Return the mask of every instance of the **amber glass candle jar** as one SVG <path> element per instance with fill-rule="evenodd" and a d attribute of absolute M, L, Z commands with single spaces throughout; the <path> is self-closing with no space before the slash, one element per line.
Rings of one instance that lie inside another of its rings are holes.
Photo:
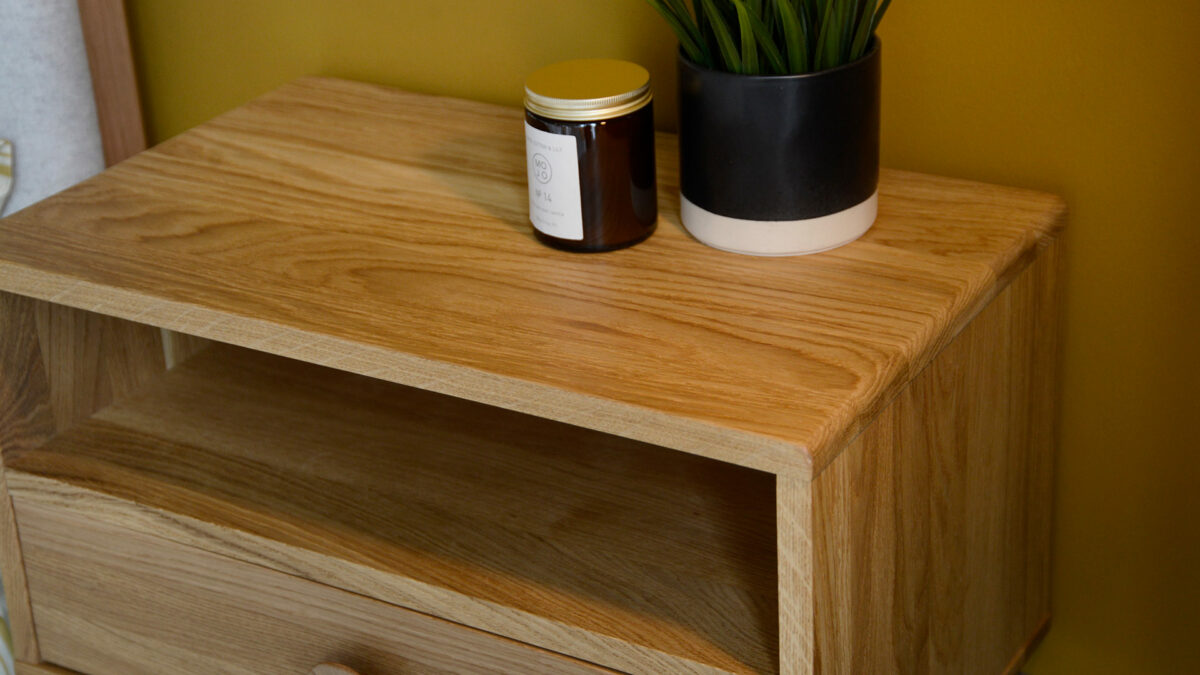
<path fill-rule="evenodd" d="M 526 80 L 526 136 L 531 221 L 538 239 L 549 246 L 570 251 L 593 252 L 608 251 L 636 244 L 653 234 L 657 220 L 657 199 L 652 96 L 648 70 L 630 62 L 603 59 L 585 59 L 560 63 L 537 70 Z"/>

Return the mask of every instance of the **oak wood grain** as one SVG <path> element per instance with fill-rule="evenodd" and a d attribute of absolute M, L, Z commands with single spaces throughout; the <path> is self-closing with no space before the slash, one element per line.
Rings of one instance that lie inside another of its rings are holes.
<path fill-rule="evenodd" d="M 50 395 L 37 338 L 34 300 L 0 292 L 0 577 L 3 583 L 15 659 L 38 663 L 40 658 L 32 612 L 28 593 L 18 526 L 8 490 L 6 462 L 22 453 L 42 445 L 54 434 L 54 422 L 50 405 Z"/>
<path fill-rule="evenodd" d="M 20 661 L 14 663 L 16 675 L 80 675 L 79 673 L 59 667 L 44 663 L 37 664 Z"/>
<path fill-rule="evenodd" d="M 815 671 L 813 567 L 812 485 L 809 477 L 781 476 L 776 477 L 777 562 L 779 621 L 779 672 L 783 675 L 809 675 Z"/>
<path fill-rule="evenodd" d="M 0 223 L 0 287 L 15 292 L 487 403 L 772 472 L 804 474 L 827 464 L 1030 258 L 1038 244 L 1062 225 L 1063 207 L 1054 196 L 894 171 L 883 172 L 879 223 L 860 242 L 829 253 L 795 259 L 752 259 L 708 249 L 688 238 L 678 225 L 676 143 L 672 136 L 659 136 L 661 225 L 651 241 L 620 253 L 584 257 L 551 250 L 536 244 L 527 225 L 521 111 L 329 79 L 303 79 L 180 136 Z"/>
<path fill-rule="evenodd" d="M 630 672 L 951 672 L 1000 669 L 1048 612 L 1049 512 L 1056 372 L 1055 232 L 1064 224 L 1061 200 L 1037 193 L 893 171 L 882 174 L 880 222 L 863 240 L 836 251 L 798 259 L 755 260 L 706 249 L 678 227 L 675 138 L 658 137 L 663 221 L 651 241 L 619 254 L 576 257 L 537 246 L 526 223 L 520 111 L 334 80 L 305 78 L 0 223 L 0 288 L 41 299 L 36 324 L 60 438 L 4 456 L 18 521 L 24 508 L 87 514 L 90 521 L 129 529 L 478 627 Z M 207 342 L 206 337 L 347 372 L 338 372 Z M 156 343 L 146 327 L 108 317 L 184 331 Z M 388 381 L 485 403 L 498 409 L 400 387 Z M 591 433 L 521 413 L 615 434 Z"/>
<path fill-rule="evenodd" d="M 136 74 L 125 11 L 124 0 L 78 0 L 79 12 L 92 80 L 92 89 L 95 100 L 106 164 L 111 166 L 147 148 Z"/>
<path fill-rule="evenodd" d="M 161 331 L 157 328 L 37 300 L 35 307 L 38 339 L 47 377 L 56 431 L 60 432 L 87 418 L 116 399 L 138 390 L 165 370 L 165 362 Z"/>
<path fill-rule="evenodd" d="M 92 81 L 92 86 L 106 166 L 112 166 L 147 148 L 147 140 L 124 0 L 77 0 Z M 199 338 L 164 330 L 162 334 L 167 360 L 167 367 L 172 367 L 203 347 Z"/>
<path fill-rule="evenodd" d="M 12 638 L 12 657 L 36 662 L 40 657 L 31 603 L 28 593 L 23 554 L 20 541 L 19 530 L 7 485 L 6 472 L 0 467 L 0 579 L 3 583 L 7 615 L 8 629 Z"/>
<path fill-rule="evenodd" d="M 814 510 L 817 663 L 820 673 L 904 672 L 909 673 L 999 673 L 1025 657 L 1028 643 L 1042 630 L 1049 613 L 1050 510 L 1056 397 L 1058 290 L 1056 271 L 1060 258 L 1056 245 L 1050 248 L 964 330 L 837 459 L 813 480 Z"/>
<path fill-rule="evenodd" d="M 289 675 L 308 672 L 312 665 L 326 660 L 350 664 L 361 675 L 396 673 L 573 673 L 599 675 L 609 671 L 482 632 L 301 579 L 114 526 L 98 524 L 78 510 L 23 505 L 22 514 L 29 576 L 47 660 L 94 675 L 243 673 L 247 675 Z"/>
<path fill-rule="evenodd" d="M 340 664 L 328 663 L 317 664 L 307 675 L 361 675 L 349 667 Z"/>
<path fill-rule="evenodd" d="M 38 302 L 21 296 L 0 292 L 0 453 L 6 458 L 43 446 L 55 433 L 50 388 L 38 336 Z"/>
<path fill-rule="evenodd" d="M 162 334 L 164 358 L 166 368 L 173 368 L 212 345 L 211 341 L 182 333 L 164 330 Z"/>
<path fill-rule="evenodd" d="M 0 292 L 0 449 L 4 464 L 46 443 L 53 435 L 86 418 L 118 397 L 133 391 L 162 372 L 164 365 L 158 329 Z M 0 573 L 3 577 L 16 658 L 35 664 L 39 659 L 33 613 L 27 593 L 19 531 L 11 505 L 5 468 L 0 467 Z"/>
<path fill-rule="evenodd" d="M 775 494 L 771 475 L 525 415 L 229 346 L 216 345 L 11 464 L 19 518 L 23 504 L 77 509 L 100 521 L 112 522 L 446 618 L 628 672 L 774 672 L 777 658 Z"/>

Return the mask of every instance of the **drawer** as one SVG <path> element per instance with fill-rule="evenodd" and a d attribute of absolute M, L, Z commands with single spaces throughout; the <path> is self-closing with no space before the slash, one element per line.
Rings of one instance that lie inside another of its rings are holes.
<path fill-rule="evenodd" d="M 85 673 L 101 675 L 225 673 L 306 675 L 319 662 L 343 663 L 362 675 L 420 673 L 612 673 L 605 669 L 490 634 L 252 564 L 231 559 L 109 523 L 96 522 L 71 509 L 14 499 L 42 660 Z"/>

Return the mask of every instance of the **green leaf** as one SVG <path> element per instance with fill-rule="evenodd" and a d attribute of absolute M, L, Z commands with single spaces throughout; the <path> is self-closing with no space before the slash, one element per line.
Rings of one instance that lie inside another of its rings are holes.
<path fill-rule="evenodd" d="M 762 14 L 762 20 L 768 32 L 773 37 L 772 41 L 780 49 L 781 53 L 785 50 L 783 45 L 776 42 L 782 37 L 779 22 L 778 12 L 769 10 L 765 5 Z M 765 0 L 773 5 L 779 0 Z"/>
<path fill-rule="evenodd" d="M 853 60 L 860 58 L 864 53 L 872 33 L 873 19 L 877 4 L 877 0 L 865 0 L 862 9 L 862 13 L 857 18 L 857 29 L 850 52 L 850 59 Z"/>
<path fill-rule="evenodd" d="M 661 0 L 646 0 L 648 4 L 661 14 L 679 39 L 679 46 L 683 47 L 684 53 L 688 54 L 688 58 L 703 66 L 711 66 L 712 62 L 708 55 L 708 49 L 702 47 L 703 42 L 696 42 L 696 36 L 701 33 L 691 23 L 690 13 L 685 23 Z"/>
<path fill-rule="evenodd" d="M 687 15 L 686 23 L 669 7 L 661 0 L 646 0 L 652 7 L 662 15 L 675 33 L 682 47 L 689 58 L 696 63 L 706 66 L 711 66 L 711 60 L 708 56 L 706 48 L 702 47 L 702 43 L 696 41 L 699 31 L 691 23 L 690 15 Z"/>
<path fill-rule="evenodd" d="M 724 60 L 726 68 L 729 72 L 738 73 L 743 72 L 743 66 L 736 46 L 731 35 L 729 26 L 717 8 L 712 0 L 700 0 L 708 18 L 708 22 L 717 42 L 721 56 Z"/>
<path fill-rule="evenodd" d="M 680 40 L 681 48 L 690 59 L 704 66 L 743 74 L 812 72 L 840 66 L 862 57 L 870 45 L 891 0 L 646 0 L 667 21 Z"/>
<path fill-rule="evenodd" d="M 808 71 L 808 42 L 805 29 L 790 0 L 775 0 L 776 9 L 782 26 L 788 61 L 788 72 L 795 74 L 803 73 Z"/>
<path fill-rule="evenodd" d="M 691 13 L 683 0 L 666 0 L 666 1 L 672 10 L 678 17 L 690 19 L 691 17 Z"/>
<path fill-rule="evenodd" d="M 770 29 L 760 16 L 750 12 L 749 21 L 758 45 L 767 61 L 773 74 L 786 74 L 788 70 L 781 51 L 775 43 L 775 38 Z"/>
<path fill-rule="evenodd" d="M 878 26 L 890 4 L 891 0 L 883 0 L 883 1 L 879 8 L 874 15 L 871 32 L 874 33 L 878 27 Z"/>
<path fill-rule="evenodd" d="M 701 29 L 688 7 L 683 0 L 667 0 L 670 7 L 692 36 L 699 49 L 704 53 L 704 60 L 702 65 L 710 65 L 712 60 L 710 51 Z"/>
<path fill-rule="evenodd" d="M 835 62 L 836 47 L 837 33 L 834 17 L 834 0 L 825 0 L 825 10 L 820 13 L 819 30 L 816 49 L 815 70 L 820 70 L 830 67 L 829 64 Z"/>
<path fill-rule="evenodd" d="M 750 14 L 743 0 L 730 0 L 736 11 L 740 33 L 742 73 L 752 75 L 760 74 L 758 54 L 758 47 Z"/>
<path fill-rule="evenodd" d="M 807 53 L 808 71 L 815 70 L 817 59 L 816 45 L 818 31 L 816 20 L 815 0 L 800 0 L 802 5 L 797 12 L 805 38 Z"/>
<path fill-rule="evenodd" d="M 713 68 L 718 66 L 718 60 L 714 55 L 718 53 L 718 49 L 708 21 L 706 12 L 703 9 L 701 0 L 690 0 L 703 46 L 710 59 L 710 64 Z"/>
<path fill-rule="evenodd" d="M 851 55 L 857 22 L 856 22 L 859 15 L 859 9 L 864 0 L 856 0 L 845 4 L 843 19 L 843 30 L 842 51 L 840 55 L 840 63 L 848 63 L 853 60 Z"/>
<path fill-rule="evenodd" d="M 825 18 L 825 11 L 829 6 L 830 3 L 819 0 L 812 0 L 811 4 L 811 8 L 813 12 L 814 25 L 818 26 L 823 25 Z"/>

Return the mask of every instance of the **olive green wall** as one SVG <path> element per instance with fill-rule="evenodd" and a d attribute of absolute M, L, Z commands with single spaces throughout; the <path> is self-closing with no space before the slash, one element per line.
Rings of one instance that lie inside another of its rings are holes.
<path fill-rule="evenodd" d="M 1200 230 L 1195 224 L 1200 195 L 1200 13 L 1194 0 L 1135 3 L 1124 0 L 1014 0 L 970 3 L 896 0 L 882 32 L 885 48 L 884 159 L 886 165 L 1044 189 L 1065 195 L 1072 208 L 1063 425 L 1056 524 L 1054 628 L 1028 668 L 1031 673 L 1200 673 L 1200 488 Z M 159 141 L 301 74 L 326 74 L 517 105 L 524 75 L 544 63 L 580 56 L 617 56 L 650 66 L 658 84 L 660 125 L 673 126 L 673 37 L 639 0 L 128 0 L 151 135 Z"/>

